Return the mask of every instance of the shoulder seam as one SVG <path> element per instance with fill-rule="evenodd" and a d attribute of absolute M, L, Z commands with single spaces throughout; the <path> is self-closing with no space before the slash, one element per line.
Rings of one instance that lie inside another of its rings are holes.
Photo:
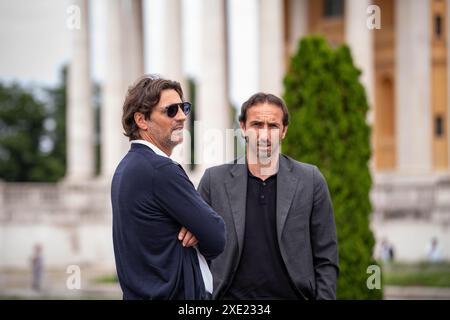
<path fill-rule="evenodd" d="M 169 158 L 166 159 L 169 161 L 165 161 L 160 164 L 162 165 L 155 166 L 155 164 L 146 157 L 143 154 L 139 152 L 133 151 L 140 155 L 144 160 L 146 162 L 150 164 L 154 169 L 163 167 L 173 163 L 173 161 Z"/>

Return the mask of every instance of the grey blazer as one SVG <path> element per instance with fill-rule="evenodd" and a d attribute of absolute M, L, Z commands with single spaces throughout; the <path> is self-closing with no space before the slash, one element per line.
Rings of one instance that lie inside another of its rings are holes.
<path fill-rule="evenodd" d="M 284 155 L 280 155 L 279 170 L 277 180 L 277 200 L 276 209 L 277 233 L 281 254 L 289 274 L 300 294 L 306 299 L 336 299 L 336 283 L 339 271 L 338 262 L 338 248 L 332 203 L 325 179 L 316 166 L 298 162 Z M 207 203 L 218 213 L 223 217 L 227 228 L 227 242 L 224 252 L 212 261 L 210 265 L 214 280 L 213 299 L 220 299 L 230 285 L 238 266 L 244 240 L 247 184 L 247 166 L 240 159 L 231 164 L 226 164 L 210 168 L 206 170 L 199 184 L 198 191 Z"/>

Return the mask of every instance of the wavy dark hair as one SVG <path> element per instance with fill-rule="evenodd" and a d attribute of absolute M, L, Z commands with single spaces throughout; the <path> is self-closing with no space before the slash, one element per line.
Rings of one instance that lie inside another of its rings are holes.
<path fill-rule="evenodd" d="M 131 140 L 140 139 L 139 129 L 134 119 L 134 115 L 137 111 L 145 115 L 145 119 L 149 119 L 154 107 L 160 102 L 161 93 L 163 90 L 172 89 L 176 91 L 183 101 L 183 94 L 181 86 L 178 82 L 162 78 L 155 75 L 145 75 L 136 81 L 136 83 L 128 89 L 127 95 L 123 106 L 122 125 L 124 129 L 124 135 L 128 137 Z"/>
<path fill-rule="evenodd" d="M 281 108 L 283 112 L 283 125 L 288 127 L 289 121 L 289 114 L 288 109 L 285 104 L 283 100 L 272 94 L 263 93 L 262 91 L 251 96 L 248 100 L 244 102 L 241 108 L 241 112 L 239 117 L 239 121 L 245 123 L 247 119 L 247 112 L 249 108 L 256 105 L 266 103 L 275 105 Z"/>

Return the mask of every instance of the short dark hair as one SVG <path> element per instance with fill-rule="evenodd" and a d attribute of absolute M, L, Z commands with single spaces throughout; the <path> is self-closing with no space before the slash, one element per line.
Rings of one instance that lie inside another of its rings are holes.
<path fill-rule="evenodd" d="M 262 91 L 251 96 L 248 100 L 244 102 L 241 108 L 241 112 L 239 117 L 239 121 L 245 123 L 247 119 L 247 110 L 253 106 L 265 103 L 273 104 L 281 108 L 283 112 L 283 126 L 288 126 L 289 122 L 289 113 L 287 108 L 283 100 L 272 94 L 263 93 Z"/>
<path fill-rule="evenodd" d="M 160 102 L 161 93 L 163 90 L 172 89 L 176 91 L 183 101 L 183 94 L 182 89 L 179 83 L 175 81 L 164 79 L 155 75 L 145 75 L 137 80 L 133 86 L 129 87 L 125 101 L 123 106 L 122 125 L 125 131 L 124 135 L 130 138 L 128 140 L 133 140 L 140 139 L 139 129 L 134 119 L 134 114 L 137 112 L 144 113 L 145 119 L 149 119 L 154 107 Z"/>

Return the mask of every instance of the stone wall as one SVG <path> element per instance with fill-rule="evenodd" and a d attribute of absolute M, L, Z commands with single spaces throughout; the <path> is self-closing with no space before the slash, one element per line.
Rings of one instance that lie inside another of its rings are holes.
<path fill-rule="evenodd" d="M 407 261 L 416 261 L 426 259 L 426 252 L 433 236 L 438 239 L 443 256 L 446 260 L 450 260 L 450 174 L 441 174 L 417 176 L 396 174 L 375 174 L 374 179 L 374 185 L 371 195 L 373 207 L 372 226 L 379 244 L 384 238 L 393 245 L 395 250 L 397 259 Z"/>
<path fill-rule="evenodd" d="M 114 269 L 113 250 L 112 246 L 111 211 L 108 183 L 97 181 L 79 184 L 6 183 L 0 184 L 0 267 L 28 268 L 34 245 L 39 244 L 43 247 L 43 255 L 46 266 L 61 267 L 72 264 L 93 265 L 103 268 Z"/>
<path fill-rule="evenodd" d="M 41 244 L 46 266 L 57 267 L 64 267 L 72 264 L 85 265 L 114 270 L 114 259 L 112 243 L 112 221 L 109 182 L 94 180 L 86 183 L 61 183 L 55 184 L 33 183 L 0 183 L 0 268 L 28 268 L 35 244 Z M 450 175 L 422 176 L 381 175 L 377 174 L 374 178 L 374 185 L 371 195 L 373 210 L 371 225 L 378 243 L 385 239 L 394 246 L 397 259 L 407 261 L 425 260 L 427 247 L 432 237 L 438 237 L 444 258 L 450 260 Z M 192 172 L 192 178 L 196 186 L 201 175 Z"/>

